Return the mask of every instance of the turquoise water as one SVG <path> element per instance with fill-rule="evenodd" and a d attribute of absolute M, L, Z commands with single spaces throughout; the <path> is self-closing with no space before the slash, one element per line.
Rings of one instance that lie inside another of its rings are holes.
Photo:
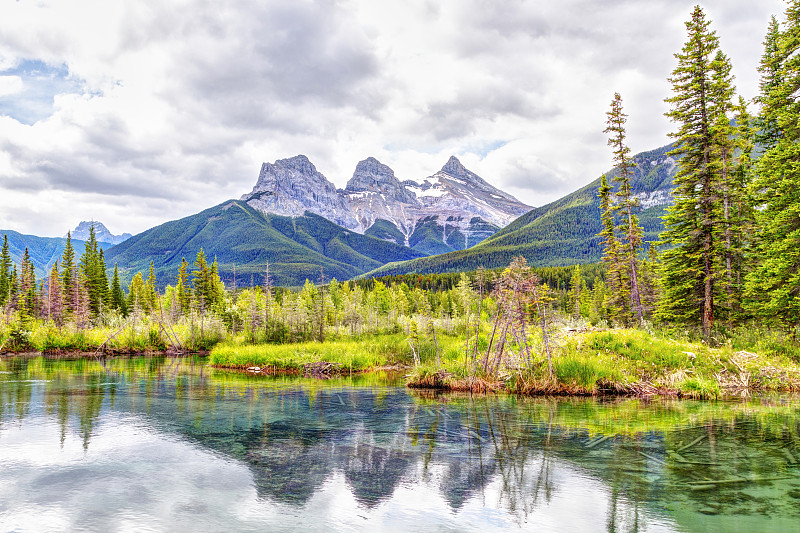
<path fill-rule="evenodd" d="M 0 531 L 625 531 L 800 531 L 800 403 L 797 398 L 765 398 L 728 402 L 711 402 L 569 399 L 521 399 L 512 397 L 426 394 L 407 390 L 398 379 L 385 375 L 325 380 L 254 377 L 209 369 L 202 359 L 143 358 L 72 362 L 5 358 L 0 361 Z"/>

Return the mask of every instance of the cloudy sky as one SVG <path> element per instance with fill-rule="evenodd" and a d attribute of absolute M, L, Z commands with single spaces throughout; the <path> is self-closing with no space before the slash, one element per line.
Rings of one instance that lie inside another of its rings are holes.
<path fill-rule="evenodd" d="M 664 145 L 671 127 L 663 100 L 671 91 L 666 81 L 685 38 L 685 24 L 696 0 L 292 0 L 288 1 L 124 0 L 0 0 L 0 228 L 47 236 L 61 236 L 81 220 L 100 220 L 114 233 L 137 232 L 250 192 L 262 163 L 303 153 L 337 186 L 344 187 L 358 161 L 372 155 L 393 168 L 400 179 L 417 179 L 433 174 L 455 153 L 469 169 L 530 205 L 542 205 L 588 183 L 612 165 L 604 133 L 605 114 L 615 91 L 621 92 L 628 118 L 628 142 L 635 153 Z M 785 5 L 781 0 L 708 0 L 702 4 L 734 65 L 737 87 L 745 98 L 755 97 L 761 44 L 771 14 L 782 15 Z"/>

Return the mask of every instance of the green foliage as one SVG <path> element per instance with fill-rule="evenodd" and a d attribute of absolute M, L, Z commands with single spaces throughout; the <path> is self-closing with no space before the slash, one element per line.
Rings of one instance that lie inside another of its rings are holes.
<path fill-rule="evenodd" d="M 726 295 L 724 279 L 732 279 L 731 267 L 726 265 L 730 252 L 730 229 L 733 222 L 729 216 L 729 201 L 738 201 L 741 192 L 733 190 L 728 174 L 731 170 L 732 147 L 729 112 L 734 108 L 731 102 L 734 91 L 728 58 L 719 51 L 719 40 L 701 8 L 696 5 L 690 21 L 686 23 L 688 38 L 681 52 L 677 54 L 678 64 L 670 78 L 674 95 L 666 100 L 672 106 L 667 116 L 678 125 L 678 131 L 672 134 L 677 140 L 673 154 L 680 157 L 679 169 L 674 179 L 674 202 L 664 220 L 665 230 L 660 239 L 671 247 L 663 253 L 663 296 L 658 314 L 662 320 L 701 327 L 707 338 L 716 318 L 725 318 L 718 302 L 732 299 L 730 292 Z"/>
<path fill-rule="evenodd" d="M 11 271 L 13 263 L 11 258 L 7 234 L 4 235 L 2 249 L 0 249 L 0 307 L 4 306 L 9 302 L 12 284 L 11 275 Z"/>
<path fill-rule="evenodd" d="M 92 224 L 89 229 L 89 236 L 79 263 L 80 271 L 86 281 L 85 285 L 88 295 L 88 303 L 89 309 L 93 316 L 98 316 L 102 311 L 104 305 L 108 305 L 109 299 L 109 288 L 104 255 L 103 250 L 99 246 L 95 236 L 94 225 Z M 67 264 L 67 257 L 62 264 Z"/>
<path fill-rule="evenodd" d="M 800 202 L 800 108 L 796 98 L 797 88 L 800 84 L 800 58 L 797 53 L 800 48 L 800 3 L 789 2 L 783 31 L 778 31 L 775 22 L 771 24 L 762 61 L 761 112 L 757 122 L 761 129 L 760 135 L 767 144 L 765 153 L 756 163 L 757 177 L 753 186 L 757 220 L 753 267 L 746 280 L 746 307 L 763 320 L 794 331 L 800 323 Z"/>
<path fill-rule="evenodd" d="M 410 359 L 410 350 L 405 335 L 379 335 L 341 340 L 328 341 L 324 343 L 310 342 L 283 345 L 267 344 L 260 345 L 220 344 L 212 349 L 209 361 L 211 365 L 235 368 L 264 367 L 286 371 L 302 372 L 307 364 L 322 362 L 338 364 L 346 371 L 357 372 L 398 363 L 408 363 Z"/>

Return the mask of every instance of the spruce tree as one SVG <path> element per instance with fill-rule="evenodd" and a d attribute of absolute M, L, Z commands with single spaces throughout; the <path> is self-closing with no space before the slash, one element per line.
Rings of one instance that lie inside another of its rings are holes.
<path fill-rule="evenodd" d="M 724 306 L 718 301 L 718 309 L 725 311 L 725 318 L 731 320 L 742 298 L 736 280 L 734 257 L 738 243 L 736 243 L 739 225 L 743 222 L 735 215 L 740 211 L 740 204 L 746 201 L 745 189 L 737 178 L 736 167 L 736 151 L 740 144 L 737 139 L 737 127 L 731 120 L 735 107 L 733 100 L 735 91 L 729 58 L 718 50 L 710 66 L 711 74 L 708 95 L 710 115 L 711 119 L 710 130 L 713 140 L 714 152 L 711 159 L 714 171 L 718 176 L 719 188 L 717 192 L 722 202 L 722 214 L 720 236 L 723 240 L 723 255 L 716 277 L 724 291 L 722 291 Z"/>
<path fill-rule="evenodd" d="M 47 316 L 48 320 L 52 320 L 59 328 L 63 323 L 63 297 L 60 279 L 58 260 L 56 261 L 51 269 L 48 282 L 47 305 Z"/>
<path fill-rule="evenodd" d="M 35 318 L 37 309 L 36 280 L 35 269 L 30 256 L 28 248 L 26 246 L 20 265 L 20 271 L 19 290 L 17 296 L 18 301 L 17 308 L 23 319 Z"/>
<path fill-rule="evenodd" d="M 607 265 L 608 277 L 611 293 L 608 304 L 610 317 L 615 318 L 621 317 L 627 321 L 628 313 L 627 297 L 628 293 L 625 271 L 622 256 L 622 248 L 616 233 L 617 226 L 615 219 L 614 208 L 611 201 L 612 188 L 604 175 L 602 177 L 598 195 L 600 199 L 601 217 L 603 228 L 599 236 L 603 237 L 603 245 L 604 251 L 602 259 Z"/>
<path fill-rule="evenodd" d="M 127 315 L 127 308 L 124 295 L 119 277 L 118 268 L 116 262 L 115 264 L 110 292 L 110 304 L 112 308 L 124 315 Z"/>
<path fill-rule="evenodd" d="M 572 276 L 570 280 L 570 286 L 569 299 L 572 315 L 574 320 L 580 319 L 581 315 L 581 303 L 582 293 L 581 294 L 582 285 L 581 281 L 580 265 L 575 265 Z"/>
<path fill-rule="evenodd" d="M 780 27 L 777 19 L 773 14 L 763 43 L 764 51 L 758 69 L 760 75 L 759 94 L 754 101 L 761 106 L 764 112 L 757 117 L 755 139 L 766 150 L 775 146 L 781 135 L 774 115 L 774 111 L 771 107 L 770 96 L 780 85 L 781 81 L 780 74 L 780 55 L 781 51 L 780 40 Z"/>
<path fill-rule="evenodd" d="M 146 293 L 146 305 L 149 311 L 155 310 L 157 303 L 157 299 L 156 278 L 154 270 L 154 261 L 151 260 L 149 270 L 149 272 L 145 287 Z"/>
<path fill-rule="evenodd" d="M 638 266 L 638 255 L 642 242 L 643 233 L 634 210 L 638 207 L 638 200 L 633 197 L 631 184 L 632 170 L 635 164 L 630 157 L 630 150 L 626 143 L 626 135 L 625 124 L 628 116 L 623 112 L 621 96 L 616 92 L 608 115 L 607 126 L 605 133 L 611 134 L 607 144 L 613 147 L 615 170 L 614 182 L 618 182 L 617 202 L 614 206 L 614 210 L 622 214 L 622 222 L 621 229 L 623 237 L 621 245 L 621 260 L 626 264 L 629 283 L 629 297 L 631 304 L 631 308 L 640 326 L 644 321 L 644 316 L 640 293 Z"/>
<path fill-rule="evenodd" d="M 177 295 L 180 308 L 182 313 L 186 315 L 190 312 L 191 306 L 191 291 L 189 286 L 188 273 L 188 263 L 184 257 L 182 260 L 177 279 Z"/>
<path fill-rule="evenodd" d="M 700 6 L 696 6 L 690 21 L 686 23 L 688 39 L 680 53 L 675 54 L 678 64 L 671 77 L 674 95 L 666 100 L 672 106 L 667 116 L 680 127 L 671 136 L 677 139 L 676 148 L 670 153 L 679 160 L 679 169 L 673 180 L 674 205 L 669 208 L 664 220 L 665 231 L 661 235 L 661 241 L 671 246 L 663 255 L 663 273 L 664 289 L 658 316 L 667 321 L 700 326 L 707 340 L 715 319 L 716 302 L 720 291 L 717 281 L 724 251 L 721 229 L 724 216 L 720 192 L 723 187 L 714 157 L 718 150 L 715 128 L 720 119 L 715 113 L 712 62 L 719 50 L 718 39 Z"/>
<path fill-rule="evenodd" d="M 12 261 L 10 253 L 7 235 L 4 234 L 2 249 L 0 249 L 0 306 L 6 305 L 9 301 L 11 290 L 11 277 Z"/>
<path fill-rule="evenodd" d="M 209 292 L 208 288 L 210 275 L 205 254 L 202 246 L 195 258 L 194 265 L 195 269 L 192 272 L 193 279 L 192 283 L 195 294 L 196 300 L 201 306 L 201 310 L 205 310 L 209 308 L 208 296 Z"/>
<path fill-rule="evenodd" d="M 71 233 L 68 232 L 61 262 L 61 284 L 64 297 L 64 311 L 67 315 L 75 310 L 74 303 L 75 284 L 77 283 L 75 272 L 75 254 L 71 239 Z"/>
<path fill-rule="evenodd" d="M 102 251 L 99 247 L 95 234 L 94 225 L 92 224 L 89 229 L 89 237 L 85 244 L 84 252 L 81 257 L 79 262 L 81 274 L 81 278 L 84 282 L 88 298 L 88 309 L 92 316 L 98 316 L 102 311 L 103 304 L 108 300 L 108 281 L 105 268 L 105 263 Z"/>
<path fill-rule="evenodd" d="M 795 334 L 800 323 L 800 212 L 800 104 L 796 97 L 800 81 L 800 1 L 794 0 L 787 7 L 784 29 L 775 39 L 774 50 L 768 48 L 764 54 L 773 58 L 768 63 L 774 71 L 771 84 L 763 84 L 761 89 L 767 91 L 758 99 L 761 106 L 758 122 L 763 131 L 772 132 L 771 138 L 774 142 L 757 162 L 755 168 L 757 176 L 753 185 L 755 197 L 758 233 L 756 239 L 754 265 L 746 280 L 747 305 L 751 311 L 766 321 L 784 326 Z M 768 45 L 773 42 L 768 38 Z"/>

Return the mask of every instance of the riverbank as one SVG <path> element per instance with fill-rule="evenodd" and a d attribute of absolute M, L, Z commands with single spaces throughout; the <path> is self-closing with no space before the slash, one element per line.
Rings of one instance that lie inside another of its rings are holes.
<path fill-rule="evenodd" d="M 716 348 L 685 339 L 680 340 L 638 329 L 614 329 L 595 331 L 563 331 L 553 337 L 552 376 L 543 350 L 532 350 L 529 359 L 525 354 L 509 351 L 501 365 L 492 366 L 493 362 L 485 357 L 485 339 L 479 339 L 477 353 L 466 338 L 441 334 L 435 339 L 414 345 L 404 334 L 379 335 L 336 340 L 320 343 L 245 345 L 232 343 L 220 344 L 211 350 L 209 363 L 216 367 L 256 371 L 260 373 L 284 373 L 328 376 L 340 373 L 366 372 L 374 369 L 399 366 L 410 369 L 406 379 L 409 388 L 480 392 L 505 392 L 522 395 L 617 396 L 674 396 L 684 398 L 712 399 L 757 392 L 800 392 L 800 368 L 795 351 L 784 346 L 765 333 L 747 338 L 738 338 Z"/>
<path fill-rule="evenodd" d="M 51 328 L 35 331 L 19 349 L 5 352 L 1 356 L 40 356 L 70 359 L 147 355 L 207 355 L 210 366 L 262 374 L 287 374 L 328 377 L 391 369 L 404 373 L 409 388 L 450 391 L 497 392 L 535 396 L 671 396 L 685 398 L 711 399 L 761 392 L 800 392 L 800 349 L 781 333 L 744 328 L 715 347 L 679 335 L 634 329 L 579 330 L 563 328 L 553 332 L 550 339 L 552 367 L 551 375 L 541 338 L 529 334 L 529 353 L 518 345 L 508 345 L 500 358 L 489 347 L 489 333 L 483 331 L 478 339 L 439 331 L 434 335 L 409 335 L 404 332 L 335 337 L 324 342 L 272 344 L 253 344 L 240 337 L 215 343 L 212 348 L 169 345 L 164 332 L 148 326 L 137 331 L 116 332 L 109 328 L 101 330 L 62 330 L 57 333 Z M 189 341 L 193 332 L 177 330 Z"/>

